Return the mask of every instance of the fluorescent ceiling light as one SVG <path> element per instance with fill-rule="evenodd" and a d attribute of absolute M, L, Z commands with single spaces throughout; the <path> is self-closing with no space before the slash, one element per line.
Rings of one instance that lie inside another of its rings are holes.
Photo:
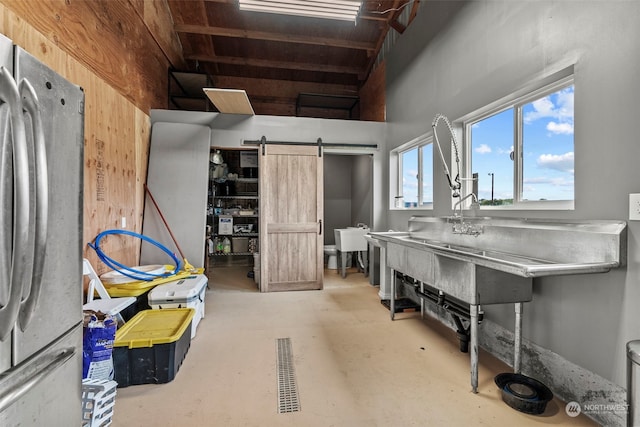
<path fill-rule="evenodd" d="M 240 10 L 292 15 L 351 21 L 355 21 L 361 6 L 361 0 L 239 0 Z"/>

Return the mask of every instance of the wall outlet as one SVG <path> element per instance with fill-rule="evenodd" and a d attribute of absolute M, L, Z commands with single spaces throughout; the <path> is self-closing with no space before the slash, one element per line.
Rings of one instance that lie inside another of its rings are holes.
<path fill-rule="evenodd" d="M 640 220 L 640 194 L 629 194 L 629 220 Z"/>
<path fill-rule="evenodd" d="M 124 217 L 121 217 L 121 228 L 124 229 L 126 228 L 126 217 L 122 216 Z"/>

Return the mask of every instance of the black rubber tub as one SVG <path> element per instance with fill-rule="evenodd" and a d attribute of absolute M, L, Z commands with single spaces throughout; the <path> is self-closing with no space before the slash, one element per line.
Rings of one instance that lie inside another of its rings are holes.
<path fill-rule="evenodd" d="M 500 373 L 495 378 L 495 383 L 501 391 L 503 401 L 513 408 L 524 413 L 536 415 L 542 414 L 545 410 L 548 402 L 553 399 L 553 393 L 542 383 L 525 375 L 513 373 Z"/>

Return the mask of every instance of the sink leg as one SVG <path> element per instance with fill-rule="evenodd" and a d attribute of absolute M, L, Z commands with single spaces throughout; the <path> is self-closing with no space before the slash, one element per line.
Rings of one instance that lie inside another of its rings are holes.
<path fill-rule="evenodd" d="M 471 374 L 471 384 L 473 393 L 478 393 L 478 324 L 479 306 L 472 304 L 470 307 L 470 352 Z"/>
<path fill-rule="evenodd" d="M 360 253 L 362 253 L 363 263 L 364 267 L 363 272 L 366 278 L 367 277 L 369 276 L 369 253 L 368 251 L 364 251 Z"/>
<path fill-rule="evenodd" d="M 347 257 L 348 253 L 343 251 L 342 253 L 341 251 L 341 274 L 342 278 L 346 278 L 346 269 Z"/>
<path fill-rule="evenodd" d="M 521 373 L 521 362 L 522 340 L 522 322 L 523 304 L 524 303 L 520 302 L 515 304 L 515 325 L 514 348 L 514 373 Z"/>
<path fill-rule="evenodd" d="M 392 321 L 394 320 L 395 314 L 395 310 L 396 288 L 396 276 L 395 271 L 394 269 L 390 269 L 391 276 L 390 279 L 390 294 L 391 292 L 390 299 L 390 316 Z"/>

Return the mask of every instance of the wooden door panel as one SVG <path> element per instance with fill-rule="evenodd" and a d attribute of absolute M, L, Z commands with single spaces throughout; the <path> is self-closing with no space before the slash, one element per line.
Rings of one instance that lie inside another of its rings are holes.
<path fill-rule="evenodd" d="M 282 290 L 309 289 L 319 289 L 316 285 L 317 279 L 316 266 L 314 262 L 304 262 L 304 260 L 314 260 L 316 255 L 315 244 L 317 233 L 317 229 L 313 232 L 302 235 L 299 233 L 274 233 L 269 235 L 271 252 L 277 255 L 271 259 L 269 274 L 270 276 L 268 281 L 269 291 Z"/>
<path fill-rule="evenodd" d="M 323 240 L 321 235 L 322 203 L 322 160 L 316 147 L 286 146 L 270 145 L 266 147 L 266 154 L 261 157 L 260 175 L 261 191 L 261 258 L 261 291 L 268 291 L 314 289 L 322 289 L 323 257 Z"/>

